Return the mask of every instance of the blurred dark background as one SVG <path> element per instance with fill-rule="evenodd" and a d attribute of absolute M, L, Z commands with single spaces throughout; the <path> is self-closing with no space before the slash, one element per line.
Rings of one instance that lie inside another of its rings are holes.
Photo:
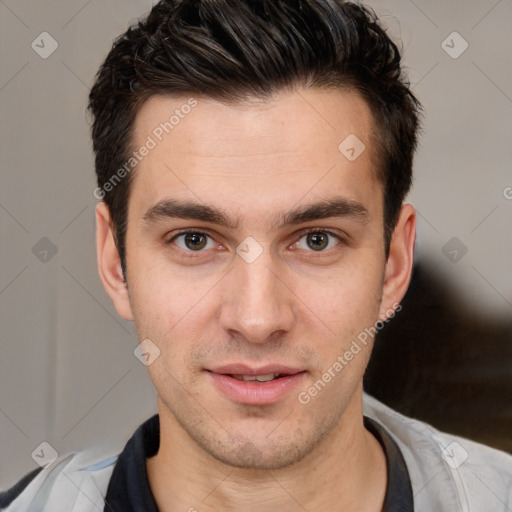
<path fill-rule="evenodd" d="M 512 319 L 499 324 L 494 320 L 465 309 L 457 295 L 441 278 L 417 265 L 414 270 L 410 287 L 402 303 L 403 308 L 377 335 L 374 351 L 364 381 L 366 392 L 403 414 L 426 422 L 441 430 L 462 436 L 512 453 Z"/>

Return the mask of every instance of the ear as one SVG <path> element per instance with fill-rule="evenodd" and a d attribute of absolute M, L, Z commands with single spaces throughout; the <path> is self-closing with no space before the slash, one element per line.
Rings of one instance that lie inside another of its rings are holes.
<path fill-rule="evenodd" d="M 112 300 L 117 311 L 121 316 L 127 320 L 133 320 L 133 317 L 129 300 L 127 285 L 124 280 L 119 253 L 115 243 L 110 214 L 108 207 L 105 202 L 99 202 L 96 207 L 96 231 L 97 261 L 100 278 L 106 291 Z"/>
<path fill-rule="evenodd" d="M 390 310 L 394 310 L 400 302 L 405 294 L 410 282 L 413 266 L 414 248 L 416 233 L 416 212 L 412 205 L 408 204 L 404 204 L 401 208 L 398 221 L 393 233 L 391 241 L 389 254 L 385 269 L 385 275 L 380 312 L 379 317 L 383 319 L 389 316 Z"/>

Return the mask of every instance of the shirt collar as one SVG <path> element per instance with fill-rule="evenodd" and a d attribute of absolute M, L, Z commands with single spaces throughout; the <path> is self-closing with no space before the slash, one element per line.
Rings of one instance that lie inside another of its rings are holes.
<path fill-rule="evenodd" d="M 414 508 L 412 488 L 410 477 L 404 458 L 397 444 L 392 438 L 383 426 L 382 426 L 374 419 L 364 416 L 364 424 L 366 429 L 371 432 L 381 445 L 384 451 L 386 458 L 386 464 L 388 480 L 383 508 L 381 512 L 413 512 Z"/>

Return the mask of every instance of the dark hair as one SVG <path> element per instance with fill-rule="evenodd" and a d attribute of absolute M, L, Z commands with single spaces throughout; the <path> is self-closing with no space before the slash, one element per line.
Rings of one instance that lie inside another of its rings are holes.
<path fill-rule="evenodd" d="M 337 0 L 161 0 L 148 15 L 116 39 L 110 52 L 99 70 L 89 97 L 89 109 L 94 116 L 92 135 L 98 186 L 111 214 L 114 232 L 123 270 L 126 276 L 125 239 L 131 172 L 113 186 L 105 186 L 130 157 L 134 120 L 141 106 L 149 97 L 160 94 L 183 95 L 200 95 L 231 103 L 254 97 L 263 99 L 282 89 L 300 86 L 311 88 L 334 88 L 356 91 L 366 100 L 373 114 L 375 129 L 374 134 L 380 165 L 377 171 L 384 190 L 384 235 L 386 255 L 402 203 L 411 185 L 413 156 L 416 145 L 421 106 L 410 90 L 400 66 L 400 51 L 383 30 L 373 10 L 354 3 Z"/>

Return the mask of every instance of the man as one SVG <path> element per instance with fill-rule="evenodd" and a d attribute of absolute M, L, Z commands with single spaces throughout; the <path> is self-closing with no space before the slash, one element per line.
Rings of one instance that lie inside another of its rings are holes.
<path fill-rule="evenodd" d="M 81 453 L 62 457 L 36 475 L 31 475 L 2 497 L 7 510 L 146 511 L 418 511 L 512 510 L 512 458 L 505 453 L 440 432 L 421 422 L 405 418 L 363 393 L 362 381 L 376 334 L 399 310 L 410 280 L 415 236 L 415 210 L 404 201 L 410 186 L 420 107 L 401 72 L 399 52 L 369 10 L 353 3 L 328 0 L 279 1 L 165 0 L 154 6 L 149 16 L 118 39 L 99 72 L 89 98 L 94 120 L 92 132 L 98 177 L 97 246 L 99 275 L 120 316 L 135 323 L 144 359 L 158 394 L 158 414 L 140 426 L 119 457 L 85 463 Z"/>

